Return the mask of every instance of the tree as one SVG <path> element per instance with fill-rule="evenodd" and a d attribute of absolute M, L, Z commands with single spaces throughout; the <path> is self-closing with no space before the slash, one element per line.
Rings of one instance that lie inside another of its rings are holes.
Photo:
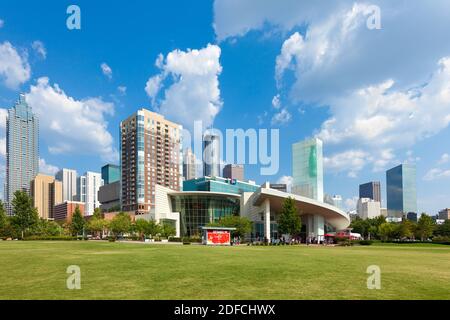
<path fill-rule="evenodd" d="M 417 234 L 421 239 L 421 241 L 424 241 L 433 235 L 434 227 L 435 229 L 435 224 L 432 218 L 428 215 L 422 212 L 421 216 L 418 221 L 417 226 Z"/>
<path fill-rule="evenodd" d="M 145 236 L 151 238 L 156 235 L 161 233 L 161 226 L 158 224 L 152 219 L 150 220 L 149 220 L 147 225 L 144 231 Z"/>
<path fill-rule="evenodd" d="M 443 224 L 437 226 L 434 233 L 435 236 L 448 237 L 450 237 L 450 220 L 446 220 Z"/>
<path fill-rule="evenodd" d="M 385 222 L 386 223 L 382 223 L 378 228 L 378 234 L 381 238 L 382 240 L 386 241 L 390 239 L 394 236 L 395 227 L 393 224 Z"/>
<path fill-rule="evenodd" d="M 93 214 L 92 218 L 99 219 L 103 219 L 103 214 L 100 208 L 95 208 Z"/>
<path fill-rule="evenodd" d="M 395 232 L 400 239 L 408 238 L 412 238 L 414 234 L 413 235 L 413 230 L 414 226 L 412 222 L 408 220 L 403 220 L 402 222 L 397 225 Z"/>
<path fill-rule="evenodd" d="M 34 235 L 43 236 L 58 236 L 62 234 L 63 230 L 61 226 L 58 223 L 44 219 L 40 219 L 36 225 L 32 228 L 32 232 Z"/>
<path fill-rule="evenodd" d="M 143 219 L 139 219 L 135 221 L 134 226 L 134 230 L 138 235 L 141 240 L 144 240 L 146 231 L 147 230 L 149 226 L 149 222 L 147 220 Z"/>
<path fill-rule="evenodd" d="M 39 219 L 37 209 L 33 207 L 32 198 L 24 191 L 19 190 L 14 193 L 14 197 L 12 201 L 12 205 L 14 214 L 12 221 L 13 226 L 20 232 L 22 240 L 24 238 L 24 234 L 30 230 L 34 226 L 38 223 Z"/>
<path fill-rule="evenodd" d="M 88 221 L 87 225 L 87 229 L 95 236 L 100 236 L 101 239 L 103 231 L 105 228 L 105 220 L 100 216 L 95 216 L 95 210 L 94 212 L 94 216 Z"/>
<path fill-rule="evenodd" d="M 246 234 L 250 233 L 252 229 L 252 223 L 248 218 L 239 216 L 232 215 L 230 216 L 226 216 L 220 219 L 219 221 L 209 224 L 209 226 L 214 226 L 232 228 L 236 228 L 236 230 L 232 232 L 232 237 L 237 237 L 244 238 Z"/>
<path fill-rule="evenodd" d="M 70 229 L 73 236 L 77 236 L 84 231 L 85 221 L 78 206 L 77 206 L 74 211 L 70 225 Z"/>
<path fill-rule="evenodd" d="M 6 214 L 5 208 L 3 203 L 0 199 L 0 234 L 2 229 L 3 230 L 6 226 L 8 222 L 8 218 Z"/>
<path fill-rule="evenodd" d="M 278 232 L 281 234 L 288 234 L 291 236 L 298 234 L 301 230 L 302 225 L 301 224 L 301 220 L 296 207 L 294 199 L 290 198 L 285 199 L 278 221 Z"/>
<path fill-rule="evenodd" d="M 165 238 L 169 238 L 169 237 L 177 235 L 176 234 L 176 228 L 172 225 L 168 223 L 163 223 L 161 226 L 161 236 Z"/>
<path fill-rule="evenodd" d="M 125 233 L 129 232 L 131 228 L 131 220 L 130 216 L 123 212 L 120 212 L 114 217 L 110 223 L 109 228 L 109 229 L 113 234 L 116 237 Z"/>
<path fill-rule="evenodd" d="M 11 235 L 11 231 L 10 220 L 6 214 L 6 211 L 3 203 L 0 199 L 0 237 L 7 237 Z"/>

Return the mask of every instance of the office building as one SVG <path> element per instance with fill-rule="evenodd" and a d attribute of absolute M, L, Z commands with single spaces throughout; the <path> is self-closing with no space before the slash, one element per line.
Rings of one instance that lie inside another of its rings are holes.
<path fill-rule="evenodd" d="M 220 136 L 216 134 L 212 133 L 206 133 L 203 138 L 203 175 L 212 177 L 215 176 L 221 176 L 220 167 L 220 161 L 221 157 L 220 150 Z"/>
<path fill-rule="evenodd" d="M 188 148 L 184 151 L 183 160 L 183 176 L 184 180 L 191 180 L 196 178 L 197 177 L 196 172 L 196 160 L 195 155 L 191 149 L 192 148 Z"/>
<path fill-rule="evenodd" d="M 378 180 L 374 182 L 370 182 L 363 184 L 362 183 L 359 187 L 359 198 L 368 198 L 381 203 L 381 184 Z"/>
<path fill-rule="evenodd" d="M 233 179 L 237 180 L 244 181 L 244 165 L 242 164 L 227 164 L 223 169 L 223 176 L 224 178 Z"/>
<path fill-rule="evenodd" d="M 78 201 L 84 203 L 85 208 L 85 215 L 89 216 L 93 214 L 95 209 L 100 207 L 100 203 L 98 198 L 98 194 L 99 188 L 103 185 L 103 181 L 100 173 L 91 172 L 87 172 L 82 176 L 77 179 L 77 187 Z"/>
<path fill-rule="evenodd" d="M 121 135 L 121 205 L 123 211 L 133 211 L 137 214 L 144 214 L 155 208 L 155 185 L 165 186 L 173 190 L 181 190 L 182 170 L 181 140 L 182 126 L 166 120 L 163 116 L 145 109 L 141 109 L 120 123 Z"/>
<path fill-rule="evenodd" d="M 402 218 L 410 212 L 417 213 L 416 179 L 416 169 L 415 165 L 403 164 L 391 169 L 386 172 L 387 201 L 388 217 Z"/>
<path fill-rule="evenodd" d="M 58 181 L 62 182 L 63 197 L 63 201 L 75 201 L 77 198 L 77 171 L 75 170 L 64 168 L 57 172 L 55 176 Z"/>
<path fill-rule="evenodd" d="M 292 193 L 295 194 L 313 199 L 323 202 L 324 198 L 323 187 L 323 144 L 321 140 L 316 138 L 311 139 L 299 142 L 292 145 L 292 168 L 293 178 Z"/>
<path fill-rule="evenodd" d="M 102 212 L 109 211 L 120 211 L 120 180 L 112 183 L 103 185 L 99 188 L 98 197 L 100 204 L 100 208 Z"/>
<path fill-rule="evenodd" d="M 33 200 L 33 205 L 37 210 L 40 218 L 45 219 L 54 219 L 54 214 L 53 210 L 54 206 L 63 202 L 62 182 L 58 181 L 52 176 L 38 174 L 31 182 L 31 196 Z"/>
<path fill-rule="evenodd" d="M 357 213 L 360 218 L 364 220 L 369 219 L 375 218 L 381 215 L 381 206 L 380 202 L 372 200 L 373 199 L 367 198 L 361 198 L 358 200 L 357 207 Z"/>
<path fill-rule="evenodd" d="M 8 215 L 13 215 L 11 204 L 16 190 L 23 190 L 30 194 L 30 183 L 38 173 L 39 169 L 39 152 L 38 148 L 39 134 L 39 122 L 37 116 L 33 114 L 32 109 L 27 103 L 23 94 L 21 94 L 17 103 L 8 112 L 6 122 L 6 177 L 4 193 L 4 198 Z"/>
<path fill-rule="evenodd" d="M 101 176 L 103 180 L 105 185 L 110 184 L 116 182 L 120 180 L 120 166 L 112 164 L 107 164 L 101 168 Z"/>
<path fill-rule="evenodd" d="M 444 209 L 440 211 L 439 212 L 438 216 L 438 220 L 450 220 L 450 209 L 446 208 L 447 209 Z"/>
<path fill-rule="evenodd" d="M 55 221 L 64 222 L 70 223 L 72 221 L 72 217 L 77 207 L 78 207 L 83 217 L 84 215 L 85 217 L 85 204 L 81 202 L 71 201 L 66 201 L 62 203 L 55 205 L 53 210 L 54 214 L 54 219 Z"/>
<path fill-rule="evenodd" d="M 413 212 L 410 212 L 406 214 L 406 219 L 413 222 L 417 222 L 418 221 L 418 217 L 417 213 Z"/>

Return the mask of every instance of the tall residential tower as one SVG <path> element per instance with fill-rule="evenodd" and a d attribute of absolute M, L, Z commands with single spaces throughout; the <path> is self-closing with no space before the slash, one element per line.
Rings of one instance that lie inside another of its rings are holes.
<path fill-rule="evenodd" d="M 62 183 L 63 201 L 75 201 L 77 197 L 77 171 L 75 170 L 63 168 L 64 169 L 62 169 L 56 173 L 56 179 Z"/>
<path fill-rule="evenodd" d="M 150 212 L 155 206 L 155 188 L 156 184 L 178 191 L 181 189 L 182 171 L 181 138 L 182 126 L 167 120 L 161 115 L 145 109 L 141 109 L 120 123 L 121 137 L 121 205 L 123 211 L 133 211 L 137 214 L 144 214 Z"/>
<path fill-rule="evenodd" d="M 13 215 L 11 204 L 14 194 L 18 190 L 23 190 L 30 194 L 30 183 L 37 176 L 39 169 L 39 153 L 38 146 L 39 124 L 37 116 L 33 113 L 31 108 L 27 103 L 23 94 L 21 94 L 18 101 L 15 106 L 8 110 L 6 122 L 6 183 L 4 193 L 4 197 L 7 211 L 9 215 Z"/>

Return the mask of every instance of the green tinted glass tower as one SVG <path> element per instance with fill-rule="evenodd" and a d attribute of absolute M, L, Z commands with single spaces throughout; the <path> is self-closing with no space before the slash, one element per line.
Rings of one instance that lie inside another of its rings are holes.
<path fill-rule="evenodd" d="M 311 139 L 299 142 L 292 145 L 292 166 L 293 180 L 292 193 L 314 199 L 322 202 L 324 197 L 323 192 L 323 144 L 321 140 L 316 138 Z"/>
<path fill-rule="evenodd" d="M 402 218 L 409 213 L 417 213 L 417 202 L 416 179 L 416 167 L 412 164 L 403 164 L 391 169 L 386 172 L 387 198 L 387 208 L 389 217 L 398 218 Z"/>

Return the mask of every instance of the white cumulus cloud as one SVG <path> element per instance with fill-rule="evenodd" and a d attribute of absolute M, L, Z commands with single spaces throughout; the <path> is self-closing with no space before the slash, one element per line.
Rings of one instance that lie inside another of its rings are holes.
<path fill-rule="evenodd" d="M 44 174 L 51 175 L 55 175 L 59 170 L 59 168 L 58 167 L 47 163 L 45 159 L 41 158 L 39 160 L 39 172 Z"/>
<path fill-rule="evenodd" d="M 57 84 L 51 85 L 48 78 L 43 77 L 38 79 L 36 84 L 31 86 L 29 93 L 26 94 L 27 101 L 39 118 L 40 124 L 40 133 L 41 137 L 46 143 L 50 152 L 54 154 L 59 154 L 64 153 L 74 155 L 97 155 L 106 161 L 116 161 L 118 158 L 118 153 L 114 145 L 113 139 L 107 128 L 106 116 L 110 116 L 114 114 L 114 105 L 99 98 L 87 98 L 79 100 L 67 95 Z"/>
<path fill-rule="evenodd" d="M 22 84 L 29 80 L 31 75 L 31 68 L 28 62 L 27 54 L 19 54 L 16 48 L 10 43 L 11 42 L 6 41 L 0 44 L 0 78 L 6 87 L 12 89 L 16 89 Z"/>
<path fill-rule="evenodd" d="M 107 78 L 112 79 L 112 76 L 113 72 L 110 66 L 104 62 L 103 62 L 100 67 L 101 67 L 102 72 Z"/>
<path fill-rule="evenodd" d="M 160 54 L 155 64 L 160 69 L 160 73 L 150 78 L 147 82 L 145 89 L 157 110 L 171 120 L 182 124 L 188 128 L 192 128 L 195 120 L 201 120 L 206 127 L 213 124 L 214 119 L 219 112 L 223 104 L 220 95 L 219 82 L 218 78 L 222 70 L 220 62 L 221 49 L 216 45 L 207 44 L 207 47 L 201 49 L 182 51 L 177 49 L 169 53 L 166 57 Z M 168 87 L 164 90 L 163 97 L 159 100 L 157 99 L 165 85 Z"/>
<path fill-rule="evenodd" d="M 46 59 L 47 55 L 47 51 L 43 42 L 38 40 L 37 40 L 32 43 L 32 47 L 35 51 L 42 59 Z"/>

